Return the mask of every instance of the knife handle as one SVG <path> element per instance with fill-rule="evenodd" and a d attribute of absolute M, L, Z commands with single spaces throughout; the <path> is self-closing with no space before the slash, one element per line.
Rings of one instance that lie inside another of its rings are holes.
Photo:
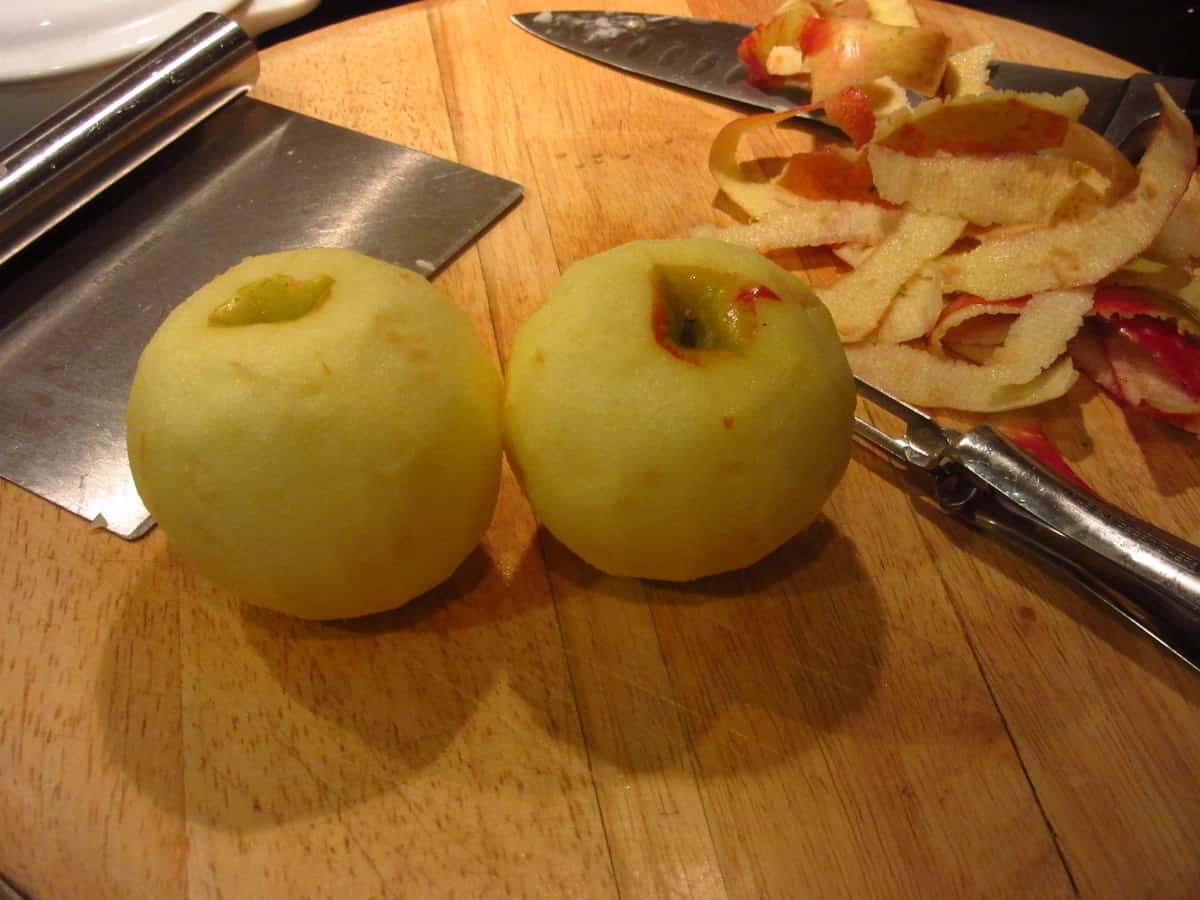
<path fill-rule="evenodd" d="M 1028 457 L 993 429 L 982 425 L 961 436 L 954 444 L 954 459 L 984 491 L 955 508 L 943 498 L 943 504 L 979 528 L 1004 538 L 1056 566 L 1148 635 L 1200 672 L 1200 549 L 1121 510 L 1088 491 L 1075 487 Z"/>

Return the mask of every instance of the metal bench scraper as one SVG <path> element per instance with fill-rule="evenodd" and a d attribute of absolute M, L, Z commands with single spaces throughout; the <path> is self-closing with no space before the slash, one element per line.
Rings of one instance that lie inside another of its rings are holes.
<path fill-rule="evenodd" d="M 251 255 L 307 245 L 349 247 L 431 276 L 521 196 L 519 184 L 246 97 L 258 74 L 256 47 L 233 21 L 208 13 L 0 151 L 0 476 L 124 538 L 136 538 L 153 526 L 134 489 L 126 458 L 123 420 L 126 397 L 140 351 L 169 310 L 220 271 Z"/>

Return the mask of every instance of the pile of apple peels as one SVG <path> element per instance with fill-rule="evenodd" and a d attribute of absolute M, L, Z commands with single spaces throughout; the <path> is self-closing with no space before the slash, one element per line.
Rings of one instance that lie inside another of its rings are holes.
<path fill-rule="evenodd" d="M 811 88 L 815 104 L 850 136 L 852 146 L 831 146 L 793 155 L 771 176 L 759 159 L 740 164 L 737 152 L 746 134 L 790 119 L 794 111 L 744 117 L 721 129 L 710 152 L 710 171 L 744 222 L 704 232 L 769 253 L 801 247 L 827 247 L 840 261 L 841 275 L 817 292 L 831 312 L 855 372 L 917 405 L 986 413 L 1028 407 L 1063 396 L 1083 372 L 1120 404 L 1200 434 L 1200 183 L 1193 127 L 1167 94 L 1159 90 L 1162 112 L 1156 132 L 1136 168 L 1113 146 L 1077 121 L 1088 100 L 1079 88 L 1060 96 L 992 90 L 985 83 L 990 47 L 976 47 L 951 57 L 945 35 L 919 27 L 906 0 L 870 2 L 865 16 L 840 3 L 787 2 L 771 21 L 755 29 L 738 51 L 755 81 L 766 84 L 802 82 Z M 910 107 L 903 89 L 938 95 Z"/>

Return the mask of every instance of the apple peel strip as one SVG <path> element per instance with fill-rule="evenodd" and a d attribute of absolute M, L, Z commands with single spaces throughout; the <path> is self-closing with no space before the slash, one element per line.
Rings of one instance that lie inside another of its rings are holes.
<path fill-rule="evenodd" d="M 747 133 L 760 128 L 769 127 L 794 116 L 798 112 L 813 107 L 800 107 L 793 110 L 752 115 L 731 121 L 719 131 L 710 150 L 708 162 L 711 174 L 725 196 L 745 214 L 755 220 L 778 210 L 796 207 L 806 201 L 779 185 L 777 179 L 747 177 L 747 166 L 738 162 L 737 153 L 740 143 Z"/>
<path fill-rule="evenodd" d="M 1160 125 L 1138 167 L 1138 187 L 1115 203 L 1075 219 L 1063 220 L 1041 228 L 985 239 L 978 247 L 943 260 L 942 271 L 948 290 L 968 292 L 986 299 L 996 300 L 1065 287 L 1093 284 L 1143 252 L 1155 239 L 1183 194 L 1196 164 L 1196 146 L 1191 124 L 1167 94 L 1157 87 L 1163 109 Z"/>
<path fill-rule="evenodd" d="M 897 226 L 861 264 L 829 287 L 818 291 L 818 295 L 832 315 L 839 334 L 845 343 L 862 340 L 877 328 L 900 289 L 929 261 L 939 256 L 959 238 L 966 224 L 960 219 L 909 212 L 904 214 Z"/>
<path fill-rule="evenodd" d="M 902 286 L 881 320 L 873 337 L 874 342 L 895 344 L 903 343 L 923 337 L 935 326 L 945 306 L 940 271 L 936 265 L 928 262 Z"/>
<path fill-rule="evenodd" d="M 778 209 L 748 224 L 736 224 L 724 227 L 700 226 L 693 231 L 694 236 L 715 238 L 731 243 L 764 251 L 787 247 L 802 247 L 821 246 L 831 243 L 864 244 L 879 244 L 903 217 L 901 211 L 872 204 L 847 201 L 807 201 L 804 206 Z"/>
<path fill-rule="evenodd" d="M 913 107 L 903 108 L 878 120 L 873 142 L 918 155 L 954 149 L 943 145 L 939 135 L 979 132 L 1007 108 L 1014 107 L 1043 120 L 1044 133 L 1020 132 L 1025 144 L 1013 146 L 1011 133 L 1006 136 L 1007 146 L 994 148 L 989 152 L 1027 152 L 1061 146 L 1070 123 L 1076 121 L 1085 109 L 1088 101 L 1086 93 L 1080 88 L 1073 88 L 1060 95 L 1040 92 L 992 91 L 944 99 L 938 98 L 929 99 Z M 976 152 L 988 152 L 986 139 L 976 148 Z M 1037 138 L 1036 143 L 1027 143 L 1032 138 Z M 911 145 L 918 138 L 920 146 Z"/>
<path fill-rule="evenodd" d="M 1061 157 L 1029 155 L 1007 155 L 989 158 L 943 155 L 917 158 L 881 145 L 870 145 L 868 154 L 875 185 L 882 199 L 897 205 L 906 205 L 923 212 L 962 218 L 977 226 L 1013 225 L 1048 221 L 1074 191 L 1087 170 L 1083 163 Z"/>
<path fill-rule="evenodd" d="M 854 373 L 916 405 L 980 412 L 997 412 L 1040 403 L 1064 395 L 1078 377 L 1069 357 L 1064 356 L 1069 340 L 1078 331 L 1091 304 L 1091 291 L 1078 290 L 1043 293 L 1030 298 L 1009 330 L 1008 335 L 985 366 L 937 355 L 909 345 L 857 344 L 845 348 Z"/>

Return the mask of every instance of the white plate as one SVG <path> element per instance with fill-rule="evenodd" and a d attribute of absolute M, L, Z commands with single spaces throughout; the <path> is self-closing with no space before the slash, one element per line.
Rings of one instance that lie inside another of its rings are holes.
<path fill-rule="evenodd" d="M 0 148 L 4 147 L 66 103 L 83 93 L 131 58 L 157 44 L 203 12 L 214 11 L 229 15 L 253 36 L 304 15 L 318 5 L 319 0 L 0 0 Z"/>
<path fill-rule="evenodd" d="M 305 14 L 317 5 L 317 0 L 119 0 L 0 0 L 0 82 L 28 82 L 121 63 L 159 42 L 203 12 L 214 11 L 229 15 L 253 36 Z"/>

